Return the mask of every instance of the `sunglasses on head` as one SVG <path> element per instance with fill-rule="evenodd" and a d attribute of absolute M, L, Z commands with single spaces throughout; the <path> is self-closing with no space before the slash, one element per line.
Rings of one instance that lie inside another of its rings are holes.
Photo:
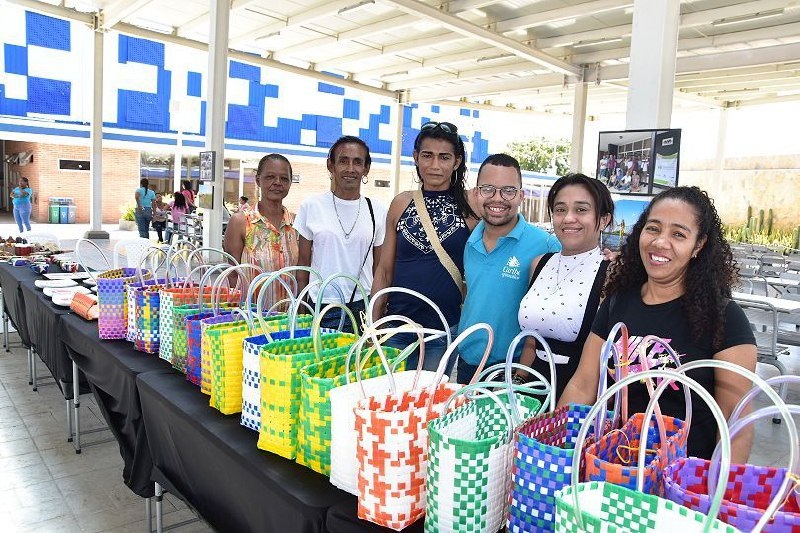
<path fill-rule="evenodd" d="M 427 122 L 421 126 L 421 132 L 438 128 L 447 133 L 454 134 L 458 134 L 458 129 L 454 124 L 447 122 Z"/>

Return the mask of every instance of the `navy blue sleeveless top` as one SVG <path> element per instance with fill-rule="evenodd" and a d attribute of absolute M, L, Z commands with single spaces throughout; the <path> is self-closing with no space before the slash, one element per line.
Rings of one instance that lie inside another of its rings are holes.
<path fill-rule="evenodd" d="M 409 288 L 426 296 L 439 306 L 450 326 L 459 322 L 462 300 L 461 293 L 447 270 L 440 262 L 428 239 L 420 220 L 413 199 L 399 218 L 396 228 L 397 238 L 393 286 Z M 443 247 L 463 275 L 463 254 L 470 231 L 450 191 L 423 191 L 426 208 Z M 426 327 L 441 329 L 441 320 L 429 306 L 417 298 L 401 293 L 393 293 L 389 295 L 388 313 L 406 316 Z"/>

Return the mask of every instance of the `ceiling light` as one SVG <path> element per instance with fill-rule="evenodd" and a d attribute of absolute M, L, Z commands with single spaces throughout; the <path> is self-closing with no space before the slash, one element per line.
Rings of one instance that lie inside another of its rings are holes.
<path fill-rule="evenodd" d="M 477 61 L 478 63 L 485 62 L 508 58 L 513 56 L 513 54 L 501 54 L 497 55 L 491 56 L 486 56 L 478 58 Z"/>
<path fill-rule="evenodd" d="M 588 41 L 584 42 L 582 41 L 572 47 L 576 48 L 580 48 L 612 43 L 621 42 L 623 38 L 614 38 L 612 39 L 605 39 L 593 41 Z"/>
<path fill-rule="evenodd" d="M 784 9 L 780 8 L 780 9 L 769 10 L 740 16 L 730 17 L 714 20 L 711 24 L 716 27 L 722 27 L 730 25 L 752 22 L 780 16 L 784 14 Z"/>
<path fill-rule="evenodd" d="M 342 8 L 338 11 L 338 16 L 348 12 L 352 12 L 362 8 L 369 5 L 374 4 L 374 0 L 364 0 L 353 5 Z"/>
<path fill-rule="evenodd" d="M 487 17 L 487 13 L 481 9 L 477 8 L 473 8 L 468 11 L 480 17 L 485 18 Z"/>
<path fill-rule="evenodd" d="M 567 18 L 569 19 L 564 19 L 552 22 L 546 25 L 552 28 L 560 28 L 572 25 L 576 23 L 576 18 Z"/>

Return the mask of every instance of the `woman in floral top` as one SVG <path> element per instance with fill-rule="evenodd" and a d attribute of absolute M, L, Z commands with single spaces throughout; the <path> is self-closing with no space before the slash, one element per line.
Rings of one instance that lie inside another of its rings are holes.
<path fill-rule="evenodd" d="M 292 181 L 292 170 L 290 162 L 281 154 L 268 154 L 260 160 L 256 174 L 256 182 L 260 189 L 260 199 L 253 208 L 240 211 L 232 215 L 225 233 L 223 249 L 242 263 L 250 263 L 258 265 L 266 271 L 276 271 L 284 267 L 297 265 L 298 251 L 298 235 L 293 227 L 294 215 L 283 206 L 283 201 L 289 193 Z M 268 306 L 286 297 L 285 290 L 276 283 L 270 289 Z"/>

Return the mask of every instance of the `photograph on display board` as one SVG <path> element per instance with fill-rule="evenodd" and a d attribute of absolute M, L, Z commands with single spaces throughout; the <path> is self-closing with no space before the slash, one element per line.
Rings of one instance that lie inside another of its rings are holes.
<path fill-rule="evenodd" d="M 652 196 L 629 196 L 617 194 L 611 194 L 614 201 L 614 210 L 613 225 L 607 231 L 603 233 L 603 246 L 613 250 L 619 250 L 627 237 L 630 233 L 633 226 L 652 199 Z"/>
<path fill-rule="evenodd" d="M 644 130 L 606 131 L 599 134 L 598 151 L 596 169 L 596 178 L 604 182 L 612 193 L 631 195 L 653 195 L 665 189 L 677 186 L 678 181 L 681 129 L 650 129 Z"/>

